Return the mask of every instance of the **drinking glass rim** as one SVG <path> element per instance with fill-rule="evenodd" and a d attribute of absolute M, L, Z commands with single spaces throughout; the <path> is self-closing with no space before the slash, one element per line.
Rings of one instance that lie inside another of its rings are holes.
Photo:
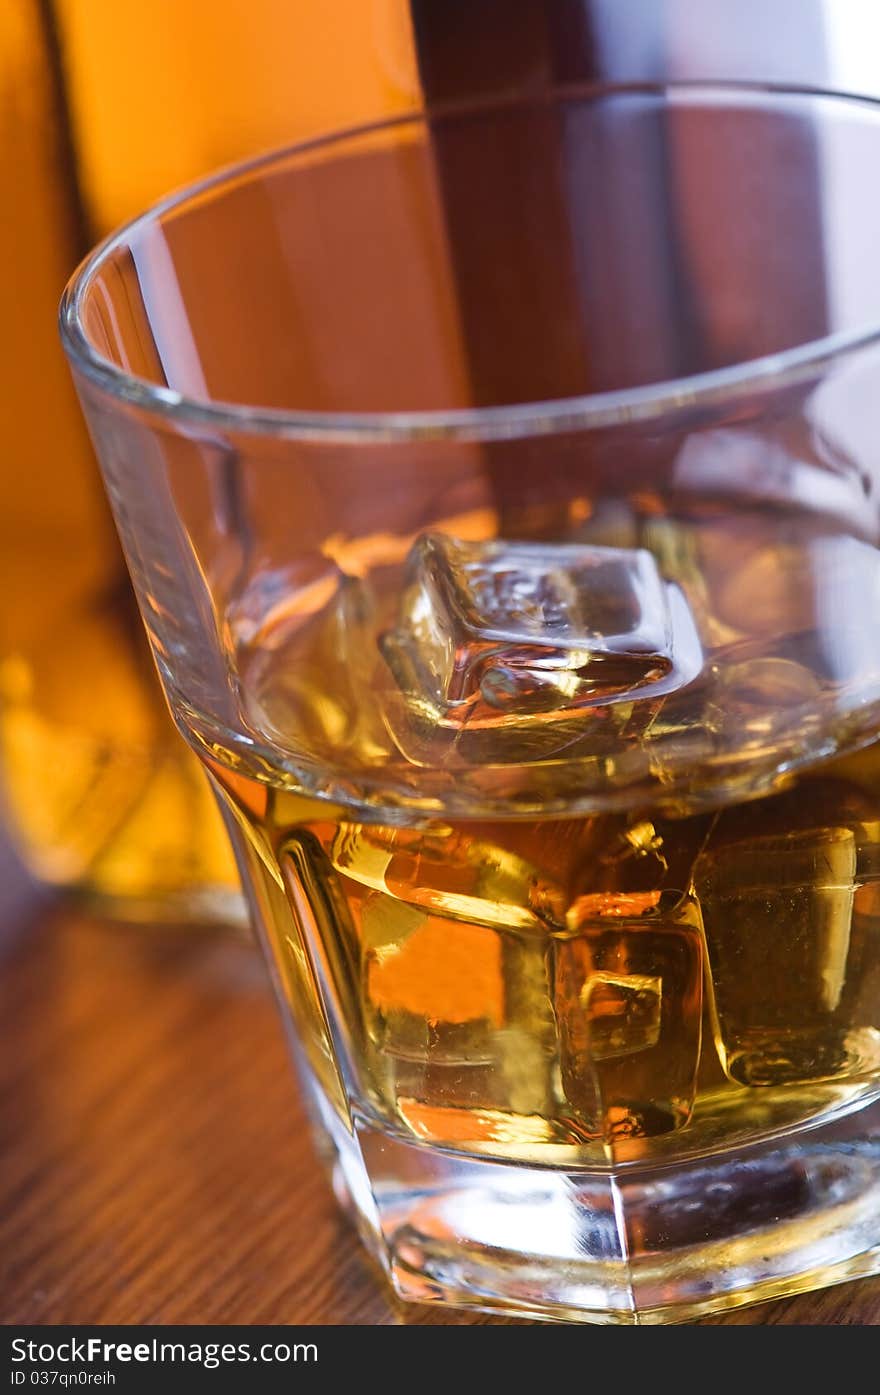
<path fill-rule="evenodd" d="M 117 400 L 185 426 L 277 439 L 330 444 L 374 444 L 436 440 L 474 442 L 557 435 L 646 421 L 685 409 L 709 407 L 748 396 L 763 388 L 797 385 L 837 358 L 880 341 L 880 322 L 819 337 L 787 349 L 703 372 L 632 387 L 545 400 L 465 408 L 364 412 L 302 410 L 196 398 L 122 369 L 97 351 L 83 328 L 81 310 L 92 279 L 112 255 L 141 231 L 174 210 L 274 165 L 358 138 L 459 115 L 536 106 L 584 97 L 600 98 L 613 95 L 720 94 L 756 98 L 807 97 L 865 107 L 880 115 L 880 97 L 816 86 L 756 81 L 695 79 L 664 82 L 589 82 L 555 85 L 542 91 L 453 102 L 332 131 L 233 162 L 175 190 L 107 235 L 81 261 L 64 287 L 59 310 L 60 335 L 68 359 L 85 378 Z"/>

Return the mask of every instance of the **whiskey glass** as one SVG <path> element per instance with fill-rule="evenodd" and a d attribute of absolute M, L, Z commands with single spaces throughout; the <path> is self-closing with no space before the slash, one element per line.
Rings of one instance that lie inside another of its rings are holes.
<path fill-rule="evenodd" d="M 319 140 L 239 166 L 172 198 L 112 237 L 83 264 L 64 295 L 61 329 L 162 682 L 179 731 L 200 757 L 224 813 L 332 1184 L 370 1253 L 400 1296 L 560 1320 L 668 1322 L 880 1269 L 880 433 L 880 199 L 867 173 L 880 158 L 880 105 L 830 94 L 753 85 L 587 85 L 455 106 Z"/>

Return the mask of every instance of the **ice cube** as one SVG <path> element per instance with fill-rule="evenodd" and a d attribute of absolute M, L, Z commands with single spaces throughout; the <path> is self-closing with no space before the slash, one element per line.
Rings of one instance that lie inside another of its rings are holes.
<path fill-rule="evenodd" d="M 505 1083 L 505 1098 L 507 1107 L 518 1113 L 544 1115 L 555 1110 L 553 1079 L 557 1050 L 557 1037 L 550 982 L 550 972 L 546 942 L 542 935 L 508 933 L 503 936 L 501 947 L 504 991 L 505 1021 L 503 1029 L 496 1034 L 500 1071 Z"/>
<path fill-rule="evenodd" d="M 848 985 L 853 975 L 852 942 L 858 847 L 853 826 L 825 826 L 777 831 L 793 822 L 792 801 L 809 797 L 796 794 L 767 800 L 752 810 L 753 836 L 744 835 L 735 815 L 722 816 L 708 845 L 696 863 L 694 881 L 703 911 L 723 1063 L 732 1080 L 752 1086 L 800 1083 L 848 1074 L 853 1069 L 846 1038 L 851 1026 Z M 833 793 L 829 796 L 827 813 L 833 813 Z"/>
<path fill-rule="evenodd" d="M 493 542 L 464 543 L 439 535 L 426 535 L 417 540 L 410 555 L 402 607 L 397 626 L 383 635 L 380 647 L 399 688 L 422 714 L 452 725 L 502 723 L 553 712 L 632 701 L 669 677 L 673 667 L 673 618 L 670 594 L 649 551 L 583 545 Z M 687 605 L 677 592 L 676 606 Z"/>
<path fill-rule="evenodd" d="M 453 919 L 502 928 L 543 930 L 564 924 L 565 908 L 563 891 L 551 875 L 537 867 L 511 847 L 441 824 L 417 830 L 348 822 L 340 825 L 329 852 L 335 869 L 347 880 L 389 895 L 406 904 Z"/>
<path fill-rule="evenodd" d="M 368 584 L 358 579 L 328 572 L 308 594 L 288 596 L 259 642 L 239 652 L 240 685 L 249 724 L 285 750 L 309 754 L 333 765 L 344 756 L 351 763 L 377 763 L 390 753 L 388 737 L 375 703 L 367 701 L 377 663 L 375 641 L 375 599 Z"/>
<path fill-rule="evenodd" d="M 426 915 L 376 891 L 365 899 L 371 921 L 369 929 L 370 945 L 363 930 L 362 975 L 365 1020 L 369 1036 L 385 1055 L 410 1058 L 422 1069 L 451 1064 L 459 1068 L 494 1062 L 494 1030 L 504 1024 L 504 993 L 501 972 L 501 944 L 495 933 L 486 928 Z"/>
<path fill-rule="evenodd" d="M 565 893 L 549 872 L 526 860 L 504 827 L 495 840 L 476 824 L 473 832 L 438 823 L 419 829 L 344 823 L 334 835 L 329 851 L 340 889 L 358 929 L 367 1038 L 378 1049 L 377 1067 L 396 1101 L 405 1100 L 408 1117 L 426 1106 L 505 1110 L 524 1115 L 544 1115 L 552 1108 L 555 1031 L 546 953 L 546 929 L 565 925 Z"/>
<path fill-rule="evenodd" d="M 692 897 L 682 896 L 670 906 L 665 896 L 650 894 L 600 893 L 579 897 L 576 934 L 554 938 L 552 947 L 554 1006 L 558 1027 L 562 1086 L 573 1114 L 586 1134 L 612 1142 L 623 1138 L 655 1135 L 686 1125 L 693 1107 L 700 1051 L 703 963 L 699 908 Z"/>
<path fill-rule="evenodd" d="M 644 974 L 619 974 L 600 971 L 590 974 L 580 992 L 580 999 L 589 1024 L 590 1049 L 595 1060 L 599 1061 L 640 1052 L 656 1046 L 659 1039 L 662 1002 L 662 978 L 656 975 Z"/>
<path fill-rule="evenodd" d="M 390 958 L 399 953 L 410 937 L 418 931 L 427 921 L 427 915 L 418 908 L 376 892 L 362 900 L 360 918 L 362 941 L 367 952 L 372 954 L 380 967 Z"/>

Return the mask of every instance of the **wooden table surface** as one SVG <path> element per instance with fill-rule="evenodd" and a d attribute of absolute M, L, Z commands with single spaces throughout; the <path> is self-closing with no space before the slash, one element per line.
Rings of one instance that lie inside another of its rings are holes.
<path fill-rule="evenodd" d="M 490 1319 L 398 1305 L 384 1288 L 337 1211 L 313 1156 L 261 962 L 251 944 L 230 934 L 113 927 L 6 892 L 0 947 L 0 1314 L 2 1323 L 316 1323 L 369 1324 L 482 1322 Z M 880 1280 L 869 1280 L 745 1309 L 708 1322 L 727 1324 L 880 1324 Z"/>

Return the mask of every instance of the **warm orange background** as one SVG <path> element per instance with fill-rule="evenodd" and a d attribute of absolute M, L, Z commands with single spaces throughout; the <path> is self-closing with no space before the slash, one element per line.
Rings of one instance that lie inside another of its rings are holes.
<path fill-rule="evenodd" d="M 418 83 L 408 7 L 404 0 L 191 0 L 151 0 L 148 6 L 111 0 L 57 0 L 70 85 L 71 107 L 85 198 L 97 225 L 105 229 L 204 171 L 283 142 L 405 111 L 418 105 Z"/>
<path fill-rule="evenodd" d="M 50 880 L 88 884 L 102 896 L 151 897 L 232 878 L 226 839 L 194 763 L 165 717 L 127 589 L 124 566 L 57 333 L 57 306 L 65 281 L 90 243 L 164 194 L 224 163 L 334 128 L 392 116 L 418 105 L 418 82 L 407 0 L 149 0 L 0 0 L 0 180 L 8 198 L 0 224 L 2 347 L 0 351 L 0 420 L 4 442 L 0 539 L 0 735 L 7 818 L 31 865 Z M 61 50 L 67 113 L 53 71 L 53 47 Z M 69 147 L 73 146 L 81 206 L 78 210 Z"/>

